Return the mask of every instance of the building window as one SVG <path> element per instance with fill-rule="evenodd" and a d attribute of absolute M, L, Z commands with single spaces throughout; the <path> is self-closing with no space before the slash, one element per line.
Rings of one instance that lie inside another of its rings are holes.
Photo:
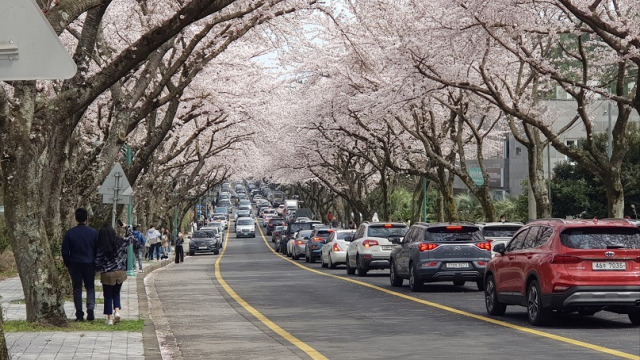
<path fill-rule="evenodd" d="M 516 146 L 515 151 L 516 156 L 522 156 L 522 151 L 521 147 L 517 147 Z"/>

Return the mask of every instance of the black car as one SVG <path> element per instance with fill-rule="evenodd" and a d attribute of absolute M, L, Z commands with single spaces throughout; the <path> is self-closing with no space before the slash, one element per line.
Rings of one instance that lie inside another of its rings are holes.
<path fill-rule="evenodd" d="M 287 250 L 286 245 L 288 241 L 294 236 L 294 234 L 301 230 L 313 230 L 312 223 L 304 222 L 295 222 L 287 224 L 287 229 L 285 233 L 285 237 L 281 243 L 281 248 L 276 250 L 278 250 L 285 255 Z"/>
<path fill-rule="evenodd" d="M 483 278 L 486 265 L 491 259 L 491 244 L 484 237 L 480 228 L 475 224 L 452 223 L 417 223 L 412 226 L 401 241 L 399 246 L 392 251 L 390 258 L 390 281 L 392 286 L 401 286 L 404 279 L 408 279 L 411 291 L 418 291 L 422 289 L 425 282 L 452 281 L 454 285 L 463 286 L 467 280 L 476 282 L 478 289 L 483 290 Z"/>
<path fill-rule="evenodd" d="M 216 236 L 214 231 L 200 230 L 194 232 L 189 242 L 189 255 L 193 256 L 197 253 L 208 253 L 219 254 L 220 248 L 220 241 Z"/>
<path fill-rule="evenodd" d="M 271 218 L 268 222 L 266 227 L 267 235 L 272 235 L 273 229 L 274 231 L 275 226 L 285 226 L 287 221 L 283 218 Z"/>

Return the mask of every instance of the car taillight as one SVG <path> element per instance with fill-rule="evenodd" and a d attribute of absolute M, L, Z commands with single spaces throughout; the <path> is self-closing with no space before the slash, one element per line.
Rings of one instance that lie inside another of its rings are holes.
<path fill-rule="evenodd" d="M 302 245 L 304 242 L 305 241 L 299 240 L 297 242 L 298 245 Z"/>
<path fill-rule="evenodd" d="M 334 243 L 333 246 L 333 251 L 339 251 L 341 250 L 338 244 L 336 243 Z"/>
<path fill-rule="evenodd" d="M 379 245 L 378 241 L 374 240 L 373 240 L 368 239 L 363 241 L 363 246 L 369 248 L 367 247 L 375 246 Z"/>
<path fill-rule="evenodd" d="M 419 246 L 419 251 L 422 252 L 435 249 L 436 247 L 437 249 L 438 244 L 430 243 L 420 243 Z"/>
<path fill-rule="evenodd" d="M 462 226 L 447 226 L 446 229 L 452 231 L 457 231 L 462 230 Z"/>
<path fill-rule="evenodd" d="M 324 240 L 324 238 L 320 237 L 314 237 L 312 240 L 315 242 L 323 242 Z"/>
<path fill-rule="evenodd" d="M 570 255 L 554 255 L 552 260 L 551 263 L 558 264 L 565 264 L 578 263 L 582 261 L 583 260 L 579 257 Z"/>
<path fill-rule="evenodd" d="M 571 288 L 571 285 L 560 283 L 556 284 L 554 284 L 553 291 L 554 292 L 563 292 Z"/>
<path fill-rule="evenodd" d="M 491 249 L 491 243 L 490 241 L 486 241 L 488 242 L 478 243 L 476 245 L 477 247 L 484 250 L 490 251 Z"/>

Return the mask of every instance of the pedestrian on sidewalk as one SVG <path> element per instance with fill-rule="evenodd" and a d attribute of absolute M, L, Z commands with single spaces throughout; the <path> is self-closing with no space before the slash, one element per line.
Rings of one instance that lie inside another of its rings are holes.
<path fill-rule="evenodd" d="M 156 256 L 156 261 L 160 261 L 161 233 L 156 229 L 153 224 L 147 232 L 147 241 L 150 245 L 149 252 L 149 260 L 152 261 L 154 257 L 154 252 Z"/>
<path fill-rule="evenodd" d="M 98 237 L 98 232 L 94 229 L 87 225 L 88 215 L 88 211 L 84 208 L 79 208 L 75 210 L 75 218 L 78 225 L 68 230 L 63 237 L 62 250 L 63 263 L 68 269 L 72 282 L 73 296 L 75 309 L 76 321 L 84 321 L 84 314 L 82 304 L 82 290 L 83 282 L 87 295 L 86 301 L 87 317 L 88 322 L 94 320 L 95 296 L 95 287 L 94 283 L 95 269 L 95 261 Z"/>
<path fill-rule="evenodd" d="M 142 261 L 143 253 L 147 247 L 146 240 L 142 234 L 139 230 L 139 225 L 133 226 L 133 233 L 137 240 L 134 244 L 133 248 L 134 248 L 136 258 L 138 263 L 139 269 L 138 271 L 141 273 L 143 272 L 143 268 Z M 133 267 L 135 268 L 135 262 Z M 148 254 L 145 255 L 148 256 Z"/>
<path fill-rule="evenodd" d="M 164 229 L 162 240 L 162 245 L 164 254 L 168 257 L 171 251 L 171 247 L 170 230 L 168 229 Z"/>
<path fill-rule="evenodd" d="M 100 273 L 100 277 L 103 288 L 105 321 L 108 326 L 120 322 L 121 298 L 120 294 L 122 285 L 127 278 L 127 247 L 131 244 L 138 240 L 130 226 L 119 225 L 125 229 L 125 238 L 117 236 L 116 232 L 110 224 L 106 223 L 98 230 L 98 247 L 96 259 L 96 268 Z"/>
<path fill-rule="evenodd" d="M 185 262 L 184 261 L 184 251 L 183 246 L 184 242 L 183 233 L 179 232 L 176 240 L 175 247 L 175 263 Z"/>

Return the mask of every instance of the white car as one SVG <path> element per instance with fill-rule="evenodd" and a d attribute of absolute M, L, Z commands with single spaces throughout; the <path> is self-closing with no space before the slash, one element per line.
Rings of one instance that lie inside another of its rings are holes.
<path fill-rule="evenodd" d="M 223 213 L 215 213 L 212 217 L 212 221 L 215 222 L 219 222 L 221 223 L 224 230 L 225 230 L 229 227 L 228 226 L 227 214 Z"/>
<path fill-rule="evenodd" d="M 352 241 L 347 248 L 346 255 L 346 271 L 348 275 L 353 275 L 357 272 L 358 276 L 365 276 L 370 269 L 385 269 L 389 268 L 391 251 L 401 242 L 409 228 L 406 224 L 397 222 L 391 223 L 386 223 L 380 222 L 372 223 L 364 222 L 357 230 Z"/>
<path fill-rule="evenodd" d="M 496 253 L 492 250 L 496 245 L 501 243 L 506 245 L 510 241 L 513 236 L 524 224 L 515 222 L 489 222 L 491 223 L 477 224 L 481 229 L 483 235 L 485 239 L 491 243 L 491 256 L 492 258 L 496 256 Z"/>
<path fill-rule="evenodd" d="M 339 264 L 346 264 L 346 250 L 349 244 L 353 239 L 356 230 L 350 230 L 338 230 L 333 232 L 330 236 L 327 243 L 322 247 L 321 258 L 321 263 L 322 267 L 334 269 Z"/>
<path fill-rule="evenodd" d="M 235 222 L 235 231 L 236 237 L 251 237 L 255 238 L 255 222 L 253 218 L 249 217 L 239 217 Z"/>

